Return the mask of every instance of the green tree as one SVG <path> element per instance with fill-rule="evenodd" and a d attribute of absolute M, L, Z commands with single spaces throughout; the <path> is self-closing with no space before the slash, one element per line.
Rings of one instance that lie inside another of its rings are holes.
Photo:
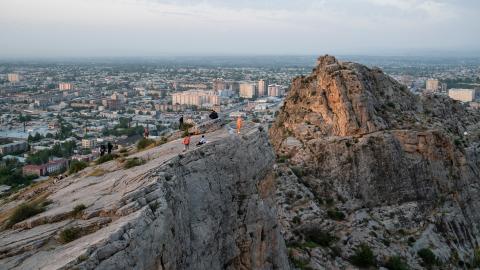
<path fill-rule="evenodd" d="M 26 185 L 30 184 L 32 180 L 38 177 L 30 175 L 26 176 L 23 175 L 21 169 L 22 164 L 20 164 L 17 160 L 13 159 L 9 159 L 0 163 L 0 185 L 6 185 L 10 186 L 14 188 L 18 186 Z"/>
<path fill-rule="evenodd" d="M 131 120 L 131 119 L 123 117 L 120 117 L 119 120 L 119 124 L 115 127 L 118 128 L 129 128 L 129 124 Z"/>

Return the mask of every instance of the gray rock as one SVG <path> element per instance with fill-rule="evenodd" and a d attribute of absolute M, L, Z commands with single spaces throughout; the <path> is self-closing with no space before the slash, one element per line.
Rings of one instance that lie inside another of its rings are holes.
<path fill-rule="evenodd" d="M 318 65 L 309 76 L 295 79 L 276 121 L 270 130 L 271 141 L 283 163 L 279 163 L 276 198 L 280 222 L 284 226 L 283 235 L 292 250 L 308 250 L 309 258 L 304 262 L 314 269 L 344 269 L 352 266 L 348 258 L 359 244 L 365 243 L 372 248 L 380 267 L 392 256 L 402 256 L 413 269 L 423 269 L 417 250 L 429 247 L 447 270 L 471 264 L 480 239 L 480 181 L 480 128 L 480 112 L 467 110 L 463 105 L 446 97 L 432 96 L 415 96 L 404 87 L 378 69 L 371 69 L 355 63 L 341 62 L 330 56 L 325 56 L 318 59 Z M 312 247 L 310 236 L 305 234 L 305 228 L 311 228 L 335 238 L 334 242 L 322 247 Z"/>
<path fill-rule="evenodd" d="M 290 269 L 285 245 L 277 223 L 273 197 L 274 186 L 270 182 L 273 178 L 268 176 L 274 161 L 274 155 L 265 132 L 248 129 L 242 137 L 234 136 L 228 137 L 225 131 L 209 134 L 210 142 L 206 145 L 178 156 L 181 151 L 181 144 L 175 141 L 136 155 L 149 155 L 155 157 L 145 164 L 128 170 L 114 169 L 97 178 L 86 174 L 76 178 L 67 178 L 49 188 L 54 207 L 43 213 L 31 218 L 31 224 L 36 224 L 38 219 L 49 220 L 53 216 L 58 216 L 68 212 L 80 202 L 88 206 L 84 211 L 84 223 L 97 216 L 110 218 L 108 223 L 98 223 L 98 227 L 85 225 L 80 238 L 65 244 L 56 243 L 54 236 L 66 227 L 80 227 L 79 221 L 69 217 L 51 224 L 33 226 L 22 231 L 8 230 L 2 233 L 2 241 L 11 243 L 2 247 L 1 268 L 8 269 L 234 269 Z"/>

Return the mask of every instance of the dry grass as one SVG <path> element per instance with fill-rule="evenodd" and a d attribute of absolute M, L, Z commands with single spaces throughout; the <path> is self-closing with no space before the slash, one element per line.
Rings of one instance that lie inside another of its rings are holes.
<path fill-rule="evenodd" d="M 8 228 L 17 223 L 21 221 L 37 214 L 44 211 L 45 209 L 52 201 L 46 199 L 51 194 L 48 192 L 44 192 L 30 200 L 25 201 L 12 208 L 7 210 L 0 213 L 0 223 L 3 228 Z"/>
<path fill-rule="evenodd" d="M 86 176 L 91 176 L 98 177 L 102 176 L 108 172 L 108 171 L 104 170 L 106 169 L 100 168 L 96 168 Z"/>

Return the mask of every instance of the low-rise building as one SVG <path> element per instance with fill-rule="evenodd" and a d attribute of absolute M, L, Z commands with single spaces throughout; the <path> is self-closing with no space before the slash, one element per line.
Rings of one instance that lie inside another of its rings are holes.
<path fill-rule="evenodd" d="M 25 151 L 28 149 L 28 145 L 27 143 L 23 141 L 18 141 L 20 142 L 14 142 L 6 144 L 0 145 L 0 154 L 3 155 L 7 155 L 5 154 L 20 152 Z"/>
<path fill-rule="evenodd" d="M 82 139 L 81 143 L 82 147 L 82 148 L 87 149 L 91 149 L 95 148 L 96 144 L 96 140 L 94 139 Z"/>
<path fill-rule="evenodd" d="M 38 165 L 25 165 L 22 169 L 24 175 L 33 175 L 44 176 L 60 172 L 67 168 L 68 162 L 66 159 L 56 159 L 58 160 L 54 160 L 47 162 L 49 163 Z"/>
<path fill-rule="evenodd" d="M 455 100 L 457 100 L 463 102 L 470 102 L 474 101 L 479 98 L 479 93 L 480 91 L 476 91 L 475 89 L 450 89 L 448 93 L 449 97 Z"/>

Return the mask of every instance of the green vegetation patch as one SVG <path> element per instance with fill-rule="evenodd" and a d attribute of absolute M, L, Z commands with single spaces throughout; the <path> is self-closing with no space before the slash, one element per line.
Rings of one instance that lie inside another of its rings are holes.
<path fill-rule="evenodd" d="M 144 160 L 137 157 L 129 159 L 127 159 L 123 165 L 125 169 L 128 169 L 137 166 L 142 165 L 146 162 Z"/>
<path fill-rule="evenodd" d="M 422 260 L 424 264 L 427 268 L 431 268 L 432 266 L 439 265 L 439 263 L 438 259 L 434 253 L 429 249 L 427 248 L 423 248 L 418 251 L 417 254 Z"/>
<path fill-rule="evenodd" d="M 398 256 L 394 256 L 390 257 L 385 265 L 386 268 L 390 270 L 409 270 L 410 268 L 406 262 L 402 257 Z"/>
<path fill-rule="evenodd" d="M 331 209 L 327 210 L 327 215 L 330 219 L 337 220 L 337 221 L 344 220 L 346 216 L 345 215 L 342 211 L 340 211 L 337 209 Z"/>
<path fill-rule="evenodd" d="M 304 175 L 305 177 L 305 173 L 303 169 L 304 168 L 298 167 L 294 166 L 296 167 L 291 167 L 292 172 L 299 178 L 303 177 Z"/>
<path fill-rule="evenodd" d="M 52 156 L 62 158 L 66 158 L 71 157 L 74 153 L 75 148 L 76 150 L 76 143 L 73 141 L 68 141 L 64 143 L 58 143 L 53 145 L 52 149 L 41 150 L 27 157 L 26 162 L 29 164 L 34 164 L 38 165 L 43 164 L 48 162 Z"/>
<path fill-rule="evenodd" d="M 83 204 L 78 204 L 80 205 L 76 205 L 71 212 L 71 213 L 73 216 L 77 216 L 81 214 L 82 212 L 83 214 L 83 209 L 84 211 L 87 207 Z"/>
<path fill-rule="evenodd" d="M 70 163 L 69 170 L 69 174 L 73 174 L 78 172 L 82 170 L 87 167 L 88 167 L 88 164 L 85 162 L 77 160 L 72 160 Z"/>
<path fill-rule="evenodd" d="M 376 262 L 375 256 L 373 252 L 369 246 L 364 243 L 360 244 L 355 250 L 355 253 L 349 258 L 352 264 L 359 267 L 364 267 L 364 268 L 372 266 L 375 266 Z"/>
<path fill-rule="evenodd" d="M 118 156 L 115 154 L 107 154 L 103 156 L 102 156 L 96 160 L 96 163 L 97 165 L 100 164 L 116 159 Z"/>
<path fill-rule="evenodd" d="M 59 241 L 64 244 L 75 240 L 81 237 L 81 230 L 82 229 L 73 227 L 71 228 L 67 228 L 61 231 L 59 237 Z"/>
<path fill-rule="evenodd" d="M 44 211 L 45 211 L 45 205 L 41 204 L 29 203 L 22 203 L 14 209 L 14 210 L 7 222 L 6 227 L 10 228 L 15 224 L 22 221 L 34 216 Z"/>
<path fill-rule="evenodd" d="M 474 257 L 472 262 L 472 266 L 475 267 L 480 267 L 480 248 L 476 248 L 474 252 Z"/>
<path fill-rule="evenodd" d="M 22 164 L 13 159 L 8 159 L 0 163 L 0 185 L 6 185 L 10 186 L 14 189 L 17 187 L 25 186 L 31 184 L 32 180 L 39 176 L 33 175 L 23 175 L 21 168 Z"/>
<path fill-rule="evenodd" d="M 311 242 L 316 244 L 320 246 L 327 247 L 332 243 L 338 240 L 337 239 L 337 238 L 329 233 L 319 229 L 314 228 L 310 228 L 310 229 L 304 231 L 304 234 L 306 242 Z"/>
<path fill-rule="evenodd" d="M 141 138 L 137 143 L 137 150 L 142 150 L 152 145 L 154 145 L 156 144 L 155 140 L 145 138 Z"/>

